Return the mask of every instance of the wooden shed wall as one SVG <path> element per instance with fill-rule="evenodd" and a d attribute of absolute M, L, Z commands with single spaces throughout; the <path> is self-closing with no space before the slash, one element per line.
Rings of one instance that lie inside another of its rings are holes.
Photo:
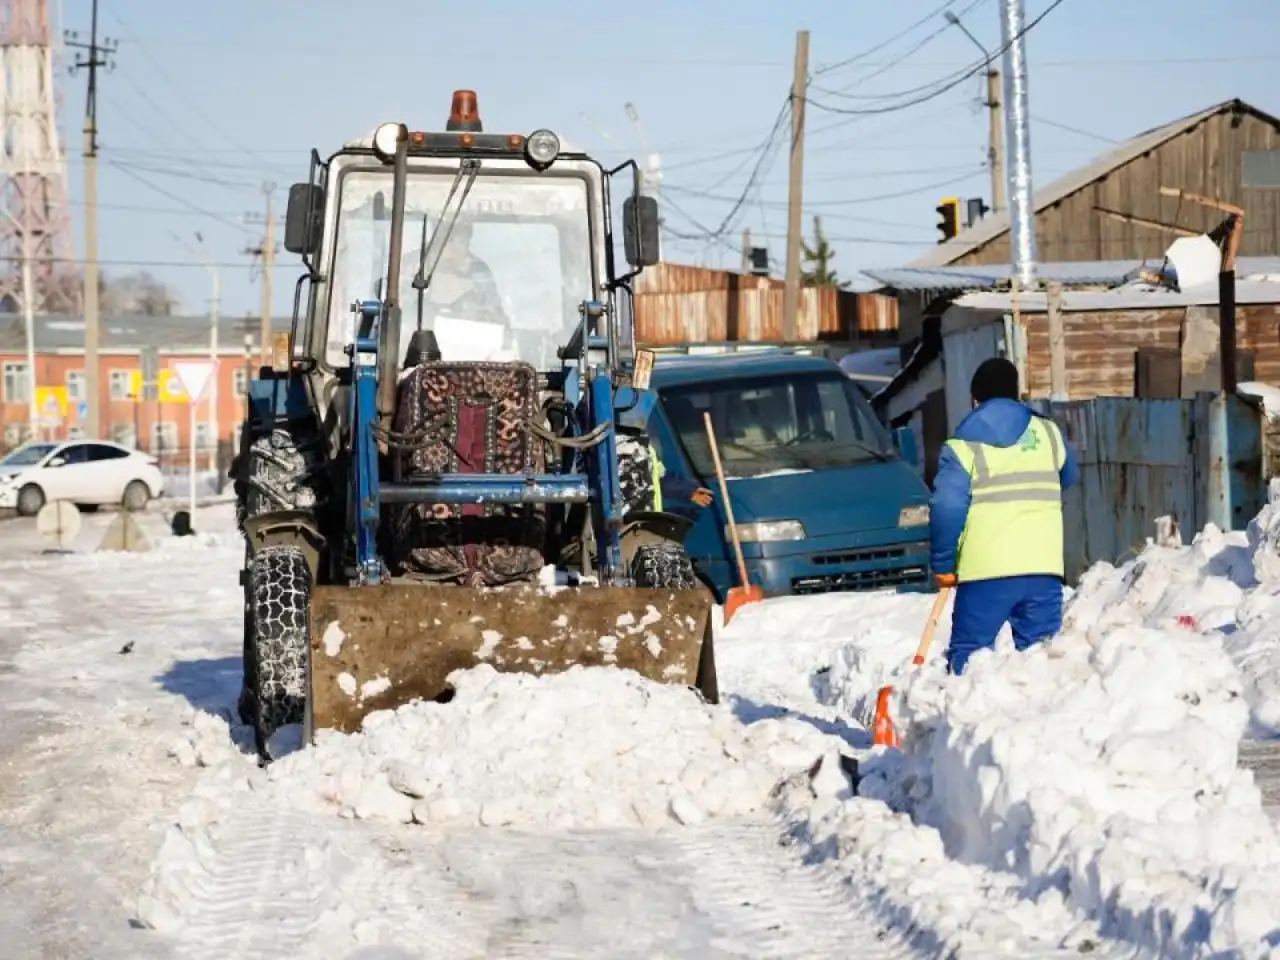
<path fill-rule="evenodd" d="M 1164 308 L 1156 310 L 1134 310 L 1068 313 L 1063 316 L 1068 390 L 1071 401 L 1099 397 L 1129 397 L 1135 394 L 1135 352 L 1140 348 L 1181 350 L 1187 308 Z M 1241 305 L 1237 310 L 1237 349 L 1254 352 L 1254 378 L 1280 385 L 1280 305 Z M 1032 398 L 1046 398 L 1050 392 L 1050 365 L 1047 317 L 1043 314 L 1023 314 L 1027 329 L 1027 381 Z M 1192 309 L 1216 311 L 1216 307 Z"/>
<path fill-rule="evenodd" d="M 1148 153 L 1138 157 L 1036 215 L 1037 258 L 1045 262 L 1160 258 L 1178 234 L 1127 222 L 1096 212 L 1095 206 L 1206 233 L 1220 223 L 1223 215 L 1197 205 L 1158 195 L 1160 186 L 1172 187 L 1242 206 L 1246 212 L 1241 255 L 1280 255 L 1280 191 L 1241 188 L 1243 155 L 1246 150 L 1280 150 L 1280 129 L 1249 113 L 1242 114 L 1236 127 L 1229 111 L 1210 117 Z M 1010 257 L 1008 232 L 954 262 L 958 265 L 1009 263 Z"/>

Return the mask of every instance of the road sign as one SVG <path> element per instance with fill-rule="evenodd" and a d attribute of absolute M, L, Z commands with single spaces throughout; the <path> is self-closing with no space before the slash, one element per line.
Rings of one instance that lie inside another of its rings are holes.
<path fill-rule="evenodd" d="M 157 397 L 163 403 L 184 403 L 187 399 L 187 394 L 176 372 L 172 370 L 163 370 L 158 373 L 157 388 Z"/>
<path fill-rule="evenodd" d="M 67 387 L 37 387 L 35 394 L 36 404 L 41 416 L 51 420 L 60 420 L 65 418 L 67 410 Z"/>
<path fill-rule="evenodd" d="M 173 370 L 180 381 L 189 400 L 193 403 L 199 400 L 214 370 L 214 364 L 210 361 L 180 361 L 173 364 Z"/>
<path fill-rule="evenodd" d="M 86 400 L 80 400 L 77 405 L 77 413 L 78 419 L 82 421 L 86 418 L 88 406 Z"/>
<path fill-rule="evenodd" d="M 53 501 L 46 504 L 39 512 L 36 519 L 37 530 L 43 538 L 53 543 L 56 549 L 65 549 L 79 534 L 81 527 L 81 515 L 75 505 L 66 501 Z"/>

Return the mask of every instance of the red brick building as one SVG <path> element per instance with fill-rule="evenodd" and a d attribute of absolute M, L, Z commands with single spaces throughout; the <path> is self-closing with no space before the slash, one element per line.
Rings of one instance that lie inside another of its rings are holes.
<path fill-rule="evenodd" d="M 167 462 L 186 455 L 191 439 L 189 404 L 172 366 L 182 360 L 209 361 L 212 353 L 212 331 L 210 317 L 114 316 L 102 319 L 100 345 L 100 424 L 103 437 L 160 455 Z M 36 382 L 40 419 L 37 431 L 41 439 L 69 439 L 82 435 L 81 403 L 86 399 L 82 317 L 48 315 L 36 317 Z M 223 460 L 236 443 L 244 411 L 245 383 L 258 363 L 259 320 L 226 318 L 219 321 L 216 378 L 216 418 L 210 403 L 215 387 L 208 387 L 198 404 L 195 443 L 205 458 L 219 448 Z M 30 389 L 24 319 L 10 314 L 0 316 L 0 450 L 12 449 L 29 437 Z M 289 331 L 289 318 L 274 319 L 273 334 Z M 144 390 L 144 377 L 154 369 L 154 388 Z M 245 333 L 252 335 L 252 358 L 246 358 Z"/>

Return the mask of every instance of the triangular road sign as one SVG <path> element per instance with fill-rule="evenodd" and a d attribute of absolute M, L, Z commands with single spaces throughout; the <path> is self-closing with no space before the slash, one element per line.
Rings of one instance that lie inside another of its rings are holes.
<path fill-rule="evenodd" d="M 214 364 L 209 361 L 181 361 L 173 363 L 173 370 L 180 381 L 191 402 L 197 401 L 201 396 L 214 369 Z"/>

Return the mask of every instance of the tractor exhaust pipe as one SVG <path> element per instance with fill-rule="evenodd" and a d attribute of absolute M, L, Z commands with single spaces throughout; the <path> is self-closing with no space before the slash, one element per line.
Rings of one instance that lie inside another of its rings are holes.
<path fill-rule="evenodd" d="M 380 325 L 378 350 L 379 376 L 377 399 L 377 407 L 380 423 L 385 428 L 390 428 L 396 405 L 397 378 L 399 371 L 399 349 L 401 324 L 400 279 L 406 201 L 408 141 L 407 132 L 403 126 L 399 129 L 394 160 L 392 206 L 390 228 L 389 259 L 385 300 L 385 315 Z"/>

